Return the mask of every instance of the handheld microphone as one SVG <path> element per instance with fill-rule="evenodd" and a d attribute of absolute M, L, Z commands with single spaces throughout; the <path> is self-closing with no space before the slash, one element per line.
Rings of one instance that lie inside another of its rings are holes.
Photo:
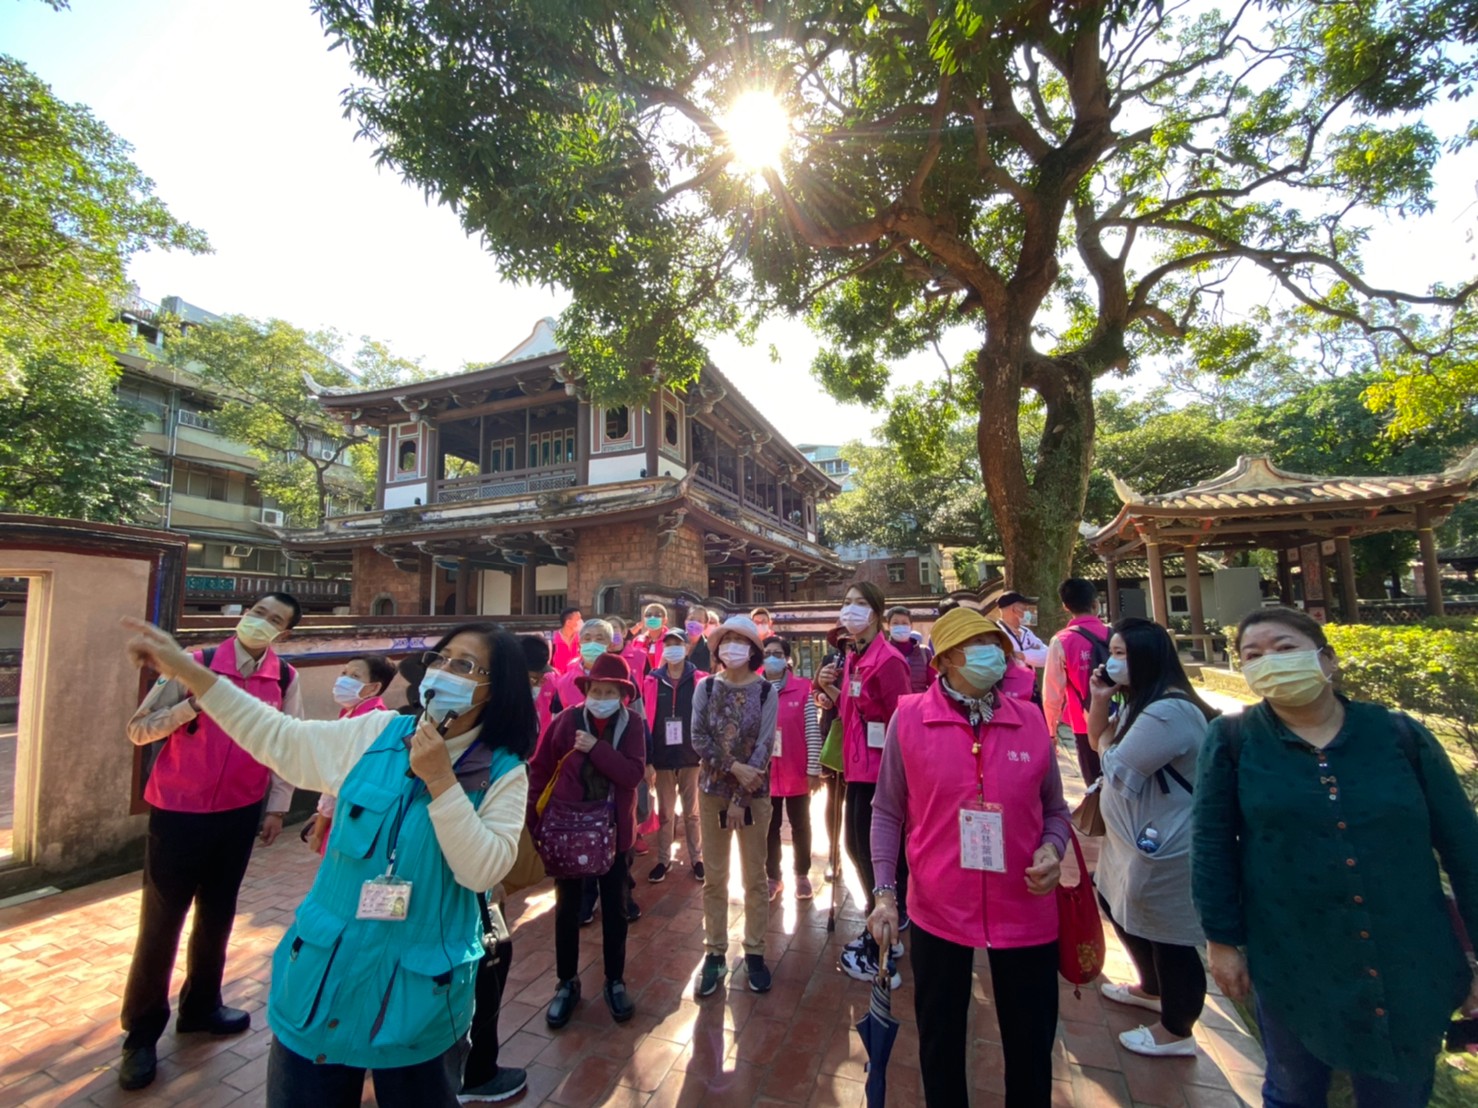
<path fill-rule="evenodd" d="M 453 712 L 448 714 L 440 723 L 434 724 L 439 734 L 444 738 L 449 727 L 457 717 L 457 713 Z M 426 691 L 422 701 L 422 711 L 418 721 L 427 717 L 429 710 L 430 703 L 436 694 L 434 688 Z M 416 776 L 413 770 L 408 768 L 405 775 L 408 780 Z"/>

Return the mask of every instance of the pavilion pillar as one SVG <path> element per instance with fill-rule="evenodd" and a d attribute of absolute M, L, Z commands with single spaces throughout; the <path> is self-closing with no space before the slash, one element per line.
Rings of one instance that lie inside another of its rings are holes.
<path fill-rule="evenodd" d="M 1416 509 L 1418 536 L 1422 559 L 1427 611 L 1430 616 L 1442 616 L 1445 612 L 1440 573 L 1440 567 L 1437 557 L 1434 531 L 1428 508 L 1424 505 L 1418 505 Z"/>
<path fill-rule="evenodd" d="M 1277 551 L 1277 577 L 1280 603 L 1286 607 L 1294 607 L 1294 595 L 1292 582 L 1291 567 L 1287 549 L 1280 547 Z"/>
<path fill-rule="evenodd" d="M 1107 587 L 1110 622 L 1117 621 L 1120 617 L 1120 587 L 1117 572 L 1116 561 L 1111 558 L 1106 560 Z"/>
<path fill-rule="evenodd" d="M 1150 605 L 1151 619 L 1163 627 L 1168 627 L 1168 608 L 1164 577 L 1163 556 L 1160 542 L 1146 539 L 1145 546 L 1149 570 Z"/>
<path fill-rule="evenodd" d="M 1204 649 L 1205 644 L 1198 638 L 1205 635 L 1205 624 L 1198 548 L 1194 543 L 1183 547 L 1183 559 L 1185 567 L 1187 596 L 1191 629 L 1191 634 L 1196 641 L 1196 645 Z"/>
<path fill-rule="evenodd" d="M 1348 623 L 1359 623 L 1359 605 L 1354 562 L 1350 537 L 1346 535 L 1335 538 L 1339 569 L 1339 577 L 1344 621 Z"/>
<path fill-rule="evenodd" d="M 453 614 L 460 616 L 468 615 L 469 608 L 469 591 L 471 570 L 468 560 L 459 557 L 455 571 L 456 577 L 454 584 L 454 603 Z"/>
<path fill-rule="evenodd" d="M 522 567 L 520 573 L 521 597 L 521 615 L 528 616 L 536 614 L 537 602 L 536 582 L 537 564 L 534 557 L 530 556 Z"/>

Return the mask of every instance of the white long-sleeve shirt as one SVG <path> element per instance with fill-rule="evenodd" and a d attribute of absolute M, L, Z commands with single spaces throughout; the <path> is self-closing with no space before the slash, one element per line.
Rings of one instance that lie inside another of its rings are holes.
<path fill-rule="evenodd" d="M 180 680 L 161 680 L 155 682 L 127 724 L 127 734 L 133 745 L 146 746 L 165 738 L 196 719 L 199 714 L 190 703 L 190 691 Z M 267 808 L 268 812 L 286 812 L 291 804 L 295 786 L 274 772 L 271 777 Z M 283 693 L 282 713 L 300 719 L 305 716 L 298 673 L 294 670 L 292 678 Z M 234 636 L 231 641 L 234 648 L 237 671 L 244 679 L 256 672 L 266 654 L 259 658 L 253 657 Z"/>
<path fill-rule="evenodd" d="M 387 710 L 331 721 L 298 720 L 279 713 L 225 680 L 219 680 L 197 702 L 246 752 L 299 787 L 337 795 L 354 765 L 399 713 Z M 430 801 L 428 810 L 439 846 L 458 883 L 478 893 L 496 886 L 513 866 L 524 821 L 527 792 L 527 772 L 512 771 L 492 783 L 476 809 L 462 788 L 452 788 Z M 479 728 L 446 740 L 453 763 L 477 739 Z"/>
<path fill-rule="evenodd" d="M 1019 628 L 1013 628 L 1003 620 L 996 620 L 997 625 L 1011 637 L 1024 661 L 1036 669 L 1041 669 L 1046 666 L 1048 655 L 1048 646 L 1039 639 L 1030 628 L 1024 624 Z"/>

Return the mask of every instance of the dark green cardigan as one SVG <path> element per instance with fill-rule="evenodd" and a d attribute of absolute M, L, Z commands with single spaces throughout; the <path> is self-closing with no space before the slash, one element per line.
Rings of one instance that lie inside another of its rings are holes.
<path fill-rule="evenodd" d="M 1322 753 L 1289 731 L 1265 702 L 1249 708 L 1239 720 L 1214 720 L 1199 756 L 1194 812 L 1193 895 L 1208 940 L 1245 948 L 1258 999 L 1315 1055 L 1331 1067 L 1405 1081 L 1430 1073 L 1446 1024 L 1468 993 L 1473 978 L 1451 926 L 1440 882 L 1437 856 L 1449 876 L 1469 933 L 1478 934 L 1478 819 L 1443 749 L 1425 728 L 1410 720 L 1422 777 L 1402 744 L 1393 713 L 1379 705 L 1347 700 L 1345 726 Z M 1240 725 L 1240 756 L 1231 739 Z"/>

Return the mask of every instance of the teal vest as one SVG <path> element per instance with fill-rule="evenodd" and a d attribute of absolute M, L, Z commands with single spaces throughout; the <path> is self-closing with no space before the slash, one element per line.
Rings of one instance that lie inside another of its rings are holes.
<path fill-rule="evenodd" d="M 326 854 L 314 884 L 274 955 L 268 1010 L 270 1028 L 285 1047 L 312 1061 L 376 1069 L 409 1066 L 441 1055 L 467 1032 L 472 1018 L 476 969 L 484 950 L 477 894 L 459 885 L 442 854 L 428 812 L 430 796 L 421 780 L 409 777 L 408 740 L 417 719 L 407 715 L 389 724 L 351 771 L 340 790 Z M 392 836 L 396 844 L 396 876 L 414 883 L 405 920 L 356 920 L 362 884 L 386 872 Z M 458 766 L 458 778 L 476 807 L 492 782 L 521 764 L 514 754 L 475 743 Z"/>

